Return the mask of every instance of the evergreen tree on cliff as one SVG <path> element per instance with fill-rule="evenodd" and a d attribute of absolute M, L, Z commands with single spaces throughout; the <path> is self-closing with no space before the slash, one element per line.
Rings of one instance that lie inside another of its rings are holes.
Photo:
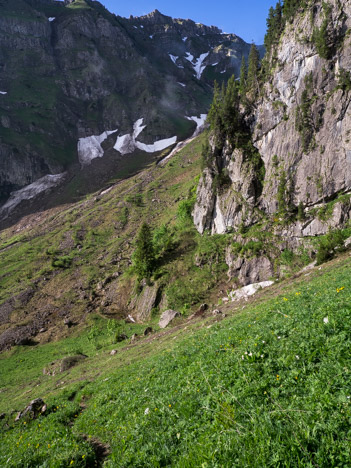
<path fill-rule="evenodd" d="M 258 50 L 254 42 L 251 47 L 248 61 L 247 86 L 247 91 L 254 95 L 258 94 L 259 83 L 258 76 L 260 63 Z"/>

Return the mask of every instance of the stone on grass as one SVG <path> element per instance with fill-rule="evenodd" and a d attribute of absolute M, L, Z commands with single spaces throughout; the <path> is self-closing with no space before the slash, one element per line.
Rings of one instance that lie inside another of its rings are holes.
<path fill-rule="evenodd" d="M 112 349 L 114 350 L 111 350 L 110 355 L 113 356 L 117 354 L 117 350 L 116 349 Z"/>
<path fill-rule="evenodd" d="M 153 331 L 152 327 L 147 327 L 144 331 L 144 336 L 147 336 L 153 332 Z"/>
<path fill-rule="evenodd" d="M 176 317 L 180 315 L 179 312 L 170 309 L 163 312 L 160 318 L 159 325 L 160 328 L 166 328 L 174 319 Z"/>
<path fill-rule="evenodd" d="M 240 289 L 233 291 L 229 294 L 231 298 L 232 301 L 238 301 L 242 299 L 248 300 L 249 297 L 253 295 L 258 291 L 261 289 L 268 287 L 274 284 L 274 281 L 263 281 L 265 282 L 256 283 L 248 285 Z"/>
<path fill-rule="evenodd" d="M 18 413 L 15 419 L 15 423 L 16 422 L 25 417 L 29 417 L 31 419 L 35 419 L 46 410 L 46 406 L 44 402 L 41 398 L 37 398 L 37 399 L 31 401 L 29 405 L 21 412 Z"/>

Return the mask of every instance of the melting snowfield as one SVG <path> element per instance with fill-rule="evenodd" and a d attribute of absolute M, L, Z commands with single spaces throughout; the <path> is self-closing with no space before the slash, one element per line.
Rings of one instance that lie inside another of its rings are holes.
<path fill-rule="evenodd" d="M 6 95 L 8 93 L 4 91 L 0 91 L 1 96 L 2 95 Z"/>
<path fill-rule="evenodd" d="M 66 174 L 67 173 L 60 173 L 62 174 L 47 175 L 41 178 L 29 185 L 17 191 L 12 192 L 8 200 L 0 209 L 0 219 L 6 219 L 13 210 L 17 206 L 23 201 L 32 199 L 36 197 L 46 191 L 60 185 Z"/>
<path fill-rule="evenodd" d="M 162 165 L 177 153 L 184 147 L 188 144 L 200 133 L 204 126 L 207 116 L 207 114 L 201 114 L 200 117 L 195 116 L 187 117 L 189 116 L 184 117 L 188 120 L 194 121 L 197 125 L 197 127 L 195 131 L 191 137 L 183 141 L 178 143 L 174 149 L 164 158 L 158 162 L 158 165 Z"/>
<path fill-rule="evenodd" d="M 101 135 L 97 136 L 92 136 L 84 138 L 80 138 L 78 142 L 78 157 L 80 162 L 82 166 L 90 165 L 92 160 L 96 158 L 100 158 L 104 156 L 104 151 L 101 145 L 108 137 L 110 135 L 118 131 L 116 129 L 111 131 L 104 131 Z"/>
<path fill-rule="evenodd" d="M 132 153 L 135 149 L 139 149 L 146 152 L 151 153 L 161 151 L 177 142 L 177 136 L 172 137 L 167 139 L 157 141 L 152 144 L 148 144 L 142 143 L 136 140 L 139 135 L 144 129 L 147 126 L 142 125 L 143 121 L 143 117 L 134 123 L 133 130 L 133 134 L 128 134 L 118 137 L 115 145 L 114 149 L 118 151 L 123 155 Z"/>
<path fill-rule="evenodd" d="M 177 142 L 177 136 L 157 141 L 151 144 L 142 143 L 136 139 L 146 127 L 143 123 L 143 118 L 136 120 L 133 126 L 133 133 L 122 135 L 117 137 L 114 147 L 114 149 L 124 155 L 129 154 L 138 149 L 150 153 L 161 151 L 174 144 Z M 105 131 L 100 135 L 87 137 L 79 139 L 78 144 L 78 157 L 82 167 L 90 165 L 93 159 L 103 157 L 104 151 L 101 145 L 108 137 L 110 135 L 117 132 L 119 130 Z"/>
<path fill-rule="evenodd" d="M 209 54 L 209 52 L 200 55 L 200 57 L 196 59 L 195 64 L 194 61 L 194 56 L 188 52 L 186 52 L 186 54 L 185 59 L 189 61 L 192 65 L 196 74 L 197 79 L 200 79 L 203 72 L 207 65 L 203 65 L 204 60 L 206 59 Z"/>

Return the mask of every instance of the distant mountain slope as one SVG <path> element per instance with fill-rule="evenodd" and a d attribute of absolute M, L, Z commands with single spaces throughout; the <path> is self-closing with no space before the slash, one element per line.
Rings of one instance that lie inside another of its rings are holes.
<path fill-rule="evenodd" d="M 217 28 L 165 16 L 156 10 L 146 16 L 126 19 L 111 14 L 98 1 L 80 0 L 62 2 L 51 0 L 0 0 L 0 202 L 4 203 L 12 192 L 30 184 L 49 174 L 63 174 L 59 181 L 70 181 L 70 188 L 63 190 L 62 198 L 69 198 L 99 187 L 105 181 L 116 175 L 125 175 L 140 167 L 156 153 L 191 135 L 196 128 L 195 121 L 186 118 L 206 114 L 211 98 L 214 79 L 221 81 L 238 72 L 242 56 L 247 56 L 251 46 L 233 34 L 224 34 Z M 3 219 L 16 214 L 7 207 L 0 214 Z M 136 154 L 132 161 L 124 156 L 130 153 Z"/>

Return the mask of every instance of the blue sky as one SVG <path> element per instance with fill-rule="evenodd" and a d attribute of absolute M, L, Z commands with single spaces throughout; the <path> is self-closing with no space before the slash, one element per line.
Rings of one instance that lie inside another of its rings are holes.
<path fill-rule="evenodd" d="M 156 9 L 166 15 L 178 18 L 188 18 L 209 25 L 214 25 L 220 28 L 225 32 L 234 33 L 241 37 L 248 42 L 254 41 L 257 44 L 262 44 L 266 27 L 266 20 L 270 6 L 275 5 L 278 0 L 205 0 L 199 1 L 195 0 L 178 0 L 174 1 L 156 0 L 136 0 L 125 2 L 118 0 L 100 0 L 110 11 L 121 16 L 129 17 L 130 15 L 139 16 L 146 14 Z"/>

